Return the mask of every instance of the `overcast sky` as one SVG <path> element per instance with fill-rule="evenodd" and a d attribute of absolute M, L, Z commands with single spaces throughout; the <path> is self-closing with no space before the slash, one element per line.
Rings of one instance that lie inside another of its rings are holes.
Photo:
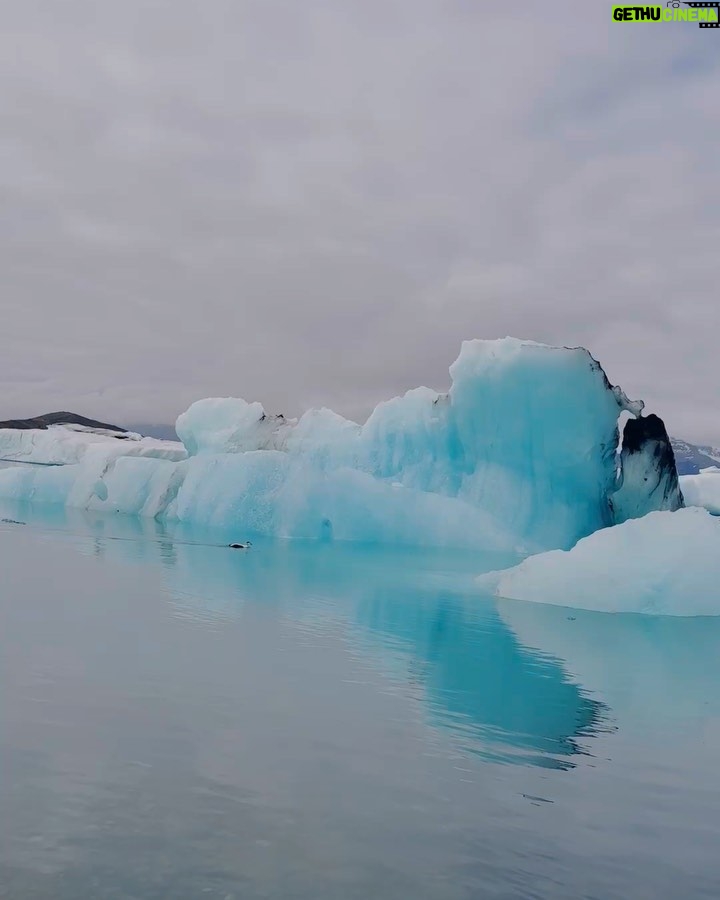
<path fill-rule="evenodd" d="M 0 334 L 0 418 L 64 408 L 112 420 L 170 422 L 195 398 L 229 395 L 261 400 L 269 412 L 296 413 L 311 405 L 327 405 L 361 420 L 377 402 L 420 383 L 444 390 L 462 338 L 512 336 L 590 348 L 614 381 L 664 417 L 672 434 L 720 443 L 720 304 L 717 297 L 720 244 L 720 33 L 688 24 L 613 24 L 608 1 L 482 2 L 467 0 L 127 0 L 115 3 L 23 0 L 5 7 L 0 37 L 0 244 L 2 307 Z"/>

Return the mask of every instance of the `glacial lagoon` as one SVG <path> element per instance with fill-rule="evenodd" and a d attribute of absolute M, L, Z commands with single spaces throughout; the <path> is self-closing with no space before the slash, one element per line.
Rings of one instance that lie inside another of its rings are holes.
<path fill-rule="evenodd" d="M 477 573 L 514 562 L 494 555 L 279 540 L 256 541 L 249 552 L 227 549 L 227 534 L 127 517 L 4 503 L 0 523 L 2 702 L 0 706 L 0 896 L 12 898 L 176 898 L 519 898 L 711 898 L 720 894 L 720 783 L 715 752 L 720 738 L 720 618 L 675 618 L 607 614 L 495 599 L 477 590 Z"/>

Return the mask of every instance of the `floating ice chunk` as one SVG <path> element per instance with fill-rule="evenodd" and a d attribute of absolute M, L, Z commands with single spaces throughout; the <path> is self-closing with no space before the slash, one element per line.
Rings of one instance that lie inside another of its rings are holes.
<path fill-rule="evenodd" d="M 706 510 L 687 508 L 672 512 L 656 512 L 595 533 L 583 539 L 570 551 L 556 550 L 529 557 L 516 567 L 479 576 L 477 584 L 491 589 L 499 597 L 585 609 L 613 612 L 632 612 L 681 616 L 720 615 L 720 519 L 712 517 Z"/>
<path fill-rule="evenodd" d="M 701 470 L 698 475 L 680 476 L 680 482 L 685 501 L 688 506 L 696 506 L 703 507 L 715 516 L 720 516 L 720 467 L 709 467 Z"/>
<path fill-rule="evenodd" d="M 88 452 L 113 457 L 131 455 L 179 460 L 188 456 L 184 446 L 180 442 L 165 441 L 140 436 L 133 433 L 124 433 L 124 439 L 117 438 L 117 433 L 95 429 L 88 429 L 77 425 L 52 425 L 46 429 L 0 429 L 0 459 L 21 462 L 49 465 L 72 465 L 82 461 Z"/>

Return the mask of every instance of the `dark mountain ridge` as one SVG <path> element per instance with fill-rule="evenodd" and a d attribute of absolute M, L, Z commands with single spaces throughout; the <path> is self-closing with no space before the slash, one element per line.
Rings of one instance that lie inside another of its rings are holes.
<path fill-rule="evenodd" d="M 111 424 L 105 423 L 66 411 L 59 411 L 45 414 L 31 418 L 0 421 L 0 428 L 7 429 L 29 430 L 34 429 L 46 430 L 51 425 L 65 424 L 76 425 L 91 429 L 96 429 L 115 432 L 120 439 L 128 433 L 127 429 Z"/>

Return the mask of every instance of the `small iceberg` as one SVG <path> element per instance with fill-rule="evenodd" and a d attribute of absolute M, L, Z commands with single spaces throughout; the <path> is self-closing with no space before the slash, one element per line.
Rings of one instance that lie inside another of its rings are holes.
<path fill-rule="evenodd" d="M 713 515 L 720 516 L 720 467 L 715 466 L 702 469 L 699 474 L 682 476 L 680 481 L 686 505 L 703 507 Z"/>
<path fill-rule="evenodd" d="M 673 512 L 655 512 L 594 533 L 580 541 L 569 551 L 556 550 L 529 557 L 514 568 L 478 576 L 477 583 L 490 589 L 497 597 L 609 612 L 627 612 L 679 616 L 699 616 L 720 615 L 720 519 L 701 508 L 686 508 Z"/>

